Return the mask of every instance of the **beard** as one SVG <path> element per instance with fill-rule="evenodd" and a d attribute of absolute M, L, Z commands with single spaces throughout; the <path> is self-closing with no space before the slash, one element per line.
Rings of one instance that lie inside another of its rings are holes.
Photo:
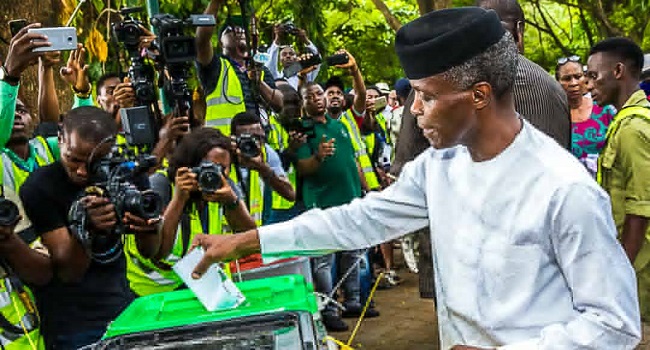
<path fill-rule="evenodd" d="M 342 106 L 336 106 L 332 107 L 328 107 L 327 109 L 329 113 L 333 115 L 337 115 L 343 111 Z"/>

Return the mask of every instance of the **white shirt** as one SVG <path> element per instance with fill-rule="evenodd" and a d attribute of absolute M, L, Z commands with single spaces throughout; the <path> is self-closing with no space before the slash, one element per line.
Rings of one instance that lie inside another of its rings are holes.
<path fill-rule="evenodd" d="M 292 87 L 297 90 L 298 89 L 299 79 L 297 75 L 290 77 L 286 78 L 284 76 L 284 71 L 279 71 L 278 68 L 279 58 L 280 52 L 279 47 L 274 41 L 269 48 L 268 51 L 270 58 L 268 62 L 265 65 L 273 75 L 274 78 L 277 79 L 285 78 Z M 307 81 L 309 82 L 314 81 L 318 74 L 320 70 L 321 65 L 318 65 L 314 71 L 307 73 Z M 317 47 L 310 41 L 306 47 L 317 56 L 319 53 Z"/>
<path fill-rule="evenodd" d="M 347 205 L 323 211 L 315 209 L 291 221 L 259 228 L 262 252 L 266 258 L 300 254 L 317 254 L 335 250 L 348 250 L 372 246 L 427 226 L 431 231 L 441 345 L 445 349 L 461 344 L 483 347 L 506 346 L 502 349 L 633 349 L 640 339 L 640 319 L 634 271 L 617 239 L 608 197 L 573 156 L 525 121 L 524 127 L 510 146 L 492 160 L 474 163 L 465 147 L 442 150 L 429 149 L 405 167 L 398 181 L 381 193 L 372 193 Z"/>

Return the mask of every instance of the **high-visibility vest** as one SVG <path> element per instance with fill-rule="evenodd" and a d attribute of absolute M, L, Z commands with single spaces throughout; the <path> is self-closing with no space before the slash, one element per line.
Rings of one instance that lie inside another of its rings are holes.
<path fill-rule="evenodd" d="M 268 143 L 272 148 L 280 153 L 289 147 L 289 135 L 273 113 L 269 118 L 271 129 L 268 139 Z M 284 210 L 292 208 L 296 202 L 287 200 L 275 191 L 272 191 L 272 210 Z M 289 168 L 286 172 L 287 178 L 291 184 L 294 191 L 296 190 L 297 174 L 294 164 L 291 164 Z"/>
<path fill-rule="evenodd" d="M 37 314 L 33 297 L 27 286 L 22 285 L 23 290 L 14 290 L 11 286 L 15 286 L 16 282 L 10 283 L 10 275 L 0 279 L 0 313 L 5 320 L 22 331 L 18 332 L 13 332 L 0 326 L 0 344 L 3 349 L 12 350 L 17 350 L 30 349 L 41 350 L 45 349 L 44 342 L 39 329 L 33 322 L 33 318 L 28 314 Z M 0 186 L 4 194 L 3 178 L 0 178 Z M 0 162 L 0 168 L 5 166 Z M 8 270 L 3 273 L 13 273 Z"/>
<path fill-rule="evenodd" d="M 1 153 L 3 168 L 3 183 L 9 188 L 18 194 L 20 188 L 31 172 L 32 172 L 38 167 L 45 166 L 54 162 L 55 158 L 52 151 L 45 138 L 38 136 L 29 141 L 30 157 L 33 157 L 36 167 L 29 169 L 24 168 L 21 164 L 21 160 L 13 152 L 6 148 L 2 150 L 2 155 Z"/>
<path fill-rule="evenodd" d="M 200 218 L 197 208 L 193 207 L 189 214 L 189 232 L 184 232 L 186 229 L 181 221 L 178 226 L 175 241 L 171 253 L 164 259 L 155 263 L 141 256 L 138 251 L 134 235 L 128 235 L 126 239 L 125 250 L 127 261 L 127 277 L 131 288 L 137 295 L 142 296 L 175 290 L 183 283 L 181 278 L 170 268 L 186 254 L 193 239 L 197 234 L 205 233 Z M 229 227 L 224 220 L 223 210 L 218 203 L 209 202 L 207 206 L 208 214 L 208 234 L 228 234 L 232 233 Z M 229 266 L 225 265 L 223 270 L 230 276 Z M 161 170 L 157 172 L 165 174 Z"/>
<path fill-rule="evenodd" d="M 368 189 L 377 189 L 380 187 L 379 182 L 375 174 L 372 164 L 368 155 L 358 127 L 354 119 L 346 109 L 341 115 L 339 120 L 345 125 L 350 135 L 353 148 L 355 152 L 355 156 L 361 168 L 365 178 Z"/>
<path fill-rule="evenodd" d="M 220 57 L 221 63 L 221 71 L 215 88 L 210 94 L 206 96 L 206 108 L 205 126 L 216 128 L 222 132 L 225 136 L 230 136 L 230 126 L 232 118 L 238 113 L 246 111 L 242 87 L 239 79 L 233 66 L 228 59 Z M 261 79 L 264 79 L 264 71 L 262 71 Z"/>
<path fill-rule="evenodd" d="M 35 313 L 35 304 L 30 292 L 25 288 L 22 293 L 25 293 L 24 297 L 29 304 L 28 306 L 22 301 L 18 291 L 6 288 L 12 284 L 8 284 L 8 278 L 0 279 L 0 312 L 6 320 L 16 327 L 23 331 L 16 333 L 0 328 L 0 344 L 2 344 L 2 348 L 7 350 L 46 349 L 39 328 L 33 324 L 32 319 L 28 314 L 27 308 L 34 308 L 31 313 Z"/>

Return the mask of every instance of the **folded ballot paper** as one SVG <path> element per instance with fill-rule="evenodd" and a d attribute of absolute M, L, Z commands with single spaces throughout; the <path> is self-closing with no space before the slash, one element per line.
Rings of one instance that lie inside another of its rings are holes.
<path fill-rule="evenodd" d="M 191 276 L 193 270 L 200 261 L 204 254 L 204 250 L 200 247 L 197 247 L 176 263 L 173 267 L 174 270 L 189 288 L 197 297 L 208 311 L 214 311 L 235 308 L 245 301 L 245 297 L 223 270 L 218 264 L 213 264 L 201 278 L 195 280 Z"/>

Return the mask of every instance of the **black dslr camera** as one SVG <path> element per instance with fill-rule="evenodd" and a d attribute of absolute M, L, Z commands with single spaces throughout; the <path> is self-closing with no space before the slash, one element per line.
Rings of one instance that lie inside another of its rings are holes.
<path fill-rule="evenodd" d="M 280 27 L 287 33 L 294 35 L 298 34 L 298 28 L 290 21 L 287 22 L 280 25 Z"/>
<path fill-rule="evenodd" d="M 133 14 L 143 11 L 141 7 L 131 7 L 121 9 L 120 13 L 124 18 L 124 20 L 113 24 L 113 31 L 115 40 L 124 47 L 130 60 L 130 66 L 128 71 L 128 75 L 133 86 L 136 97 L 136 105 L 141 106 L 153 104 L 157 100 L 154 84 L 154 71 L 152 66 L 146 63 L 144 59 L 141 55 L 140 44 L 141 37 L 145 34 L 143 30 L 144 23 L 134 18 Z"/>
<path fill-rule="evenodd" d="M 253 158 L 259 156 L 262 152 L 258 143 L 258 137 L 250 134 L 242 134 L 236 138 L 236 144 L 242 155 L 248 158 Z"/>
<path fill-rule="evenodd" d="M 193 173 L 197 175 L 197 180 L 200 188 L 202 192 L 210 193 L 218 190 L 224 185 L 221 176 L 224 172 L 223 167 L 219 164 L 214 163 L 209 161 L 203 161 L 200 165 L 191 169 Z"/>
<path fill-rule="evenodd" d="M 3 197 L 0 197 L 0 226 L 5 227 L 11 226 L 17 223 L 20 217 L 19 210 L 15 203 Z"/>
<path fill-rule="evenodd" d="M 301 133 L 305 135 L 309 138 L 315 137 L 315 123 L 312 119 L 302 118 L 295 118 L 290 120 L 283 125 L 287 131 L 293 131 Z"/>
<path fill-rule="evenodd" d="M 126 211 L 147 220 L 161 216 L 163 204 L 161 197 L 150 189 L 147 172 L 157 164 L 156 158 L 152 155 L 144 154 L 137 156 L 128 154 L 128 149 L 115 147 L 108 156 L 98 159 L 91 163 L 89 169 L 91 186 L 86 187 L 82 195 L 94 195 L 109 198 L 115 208 L 117 223 L 114 231 L 117 235 L 126 233 L 123 221 Z M 76 213 L 70 212 L 71 221 L 84 218 L 85 213 Z M 76 230 L 88 231 L 86 227 L 80 227 Z"/>

